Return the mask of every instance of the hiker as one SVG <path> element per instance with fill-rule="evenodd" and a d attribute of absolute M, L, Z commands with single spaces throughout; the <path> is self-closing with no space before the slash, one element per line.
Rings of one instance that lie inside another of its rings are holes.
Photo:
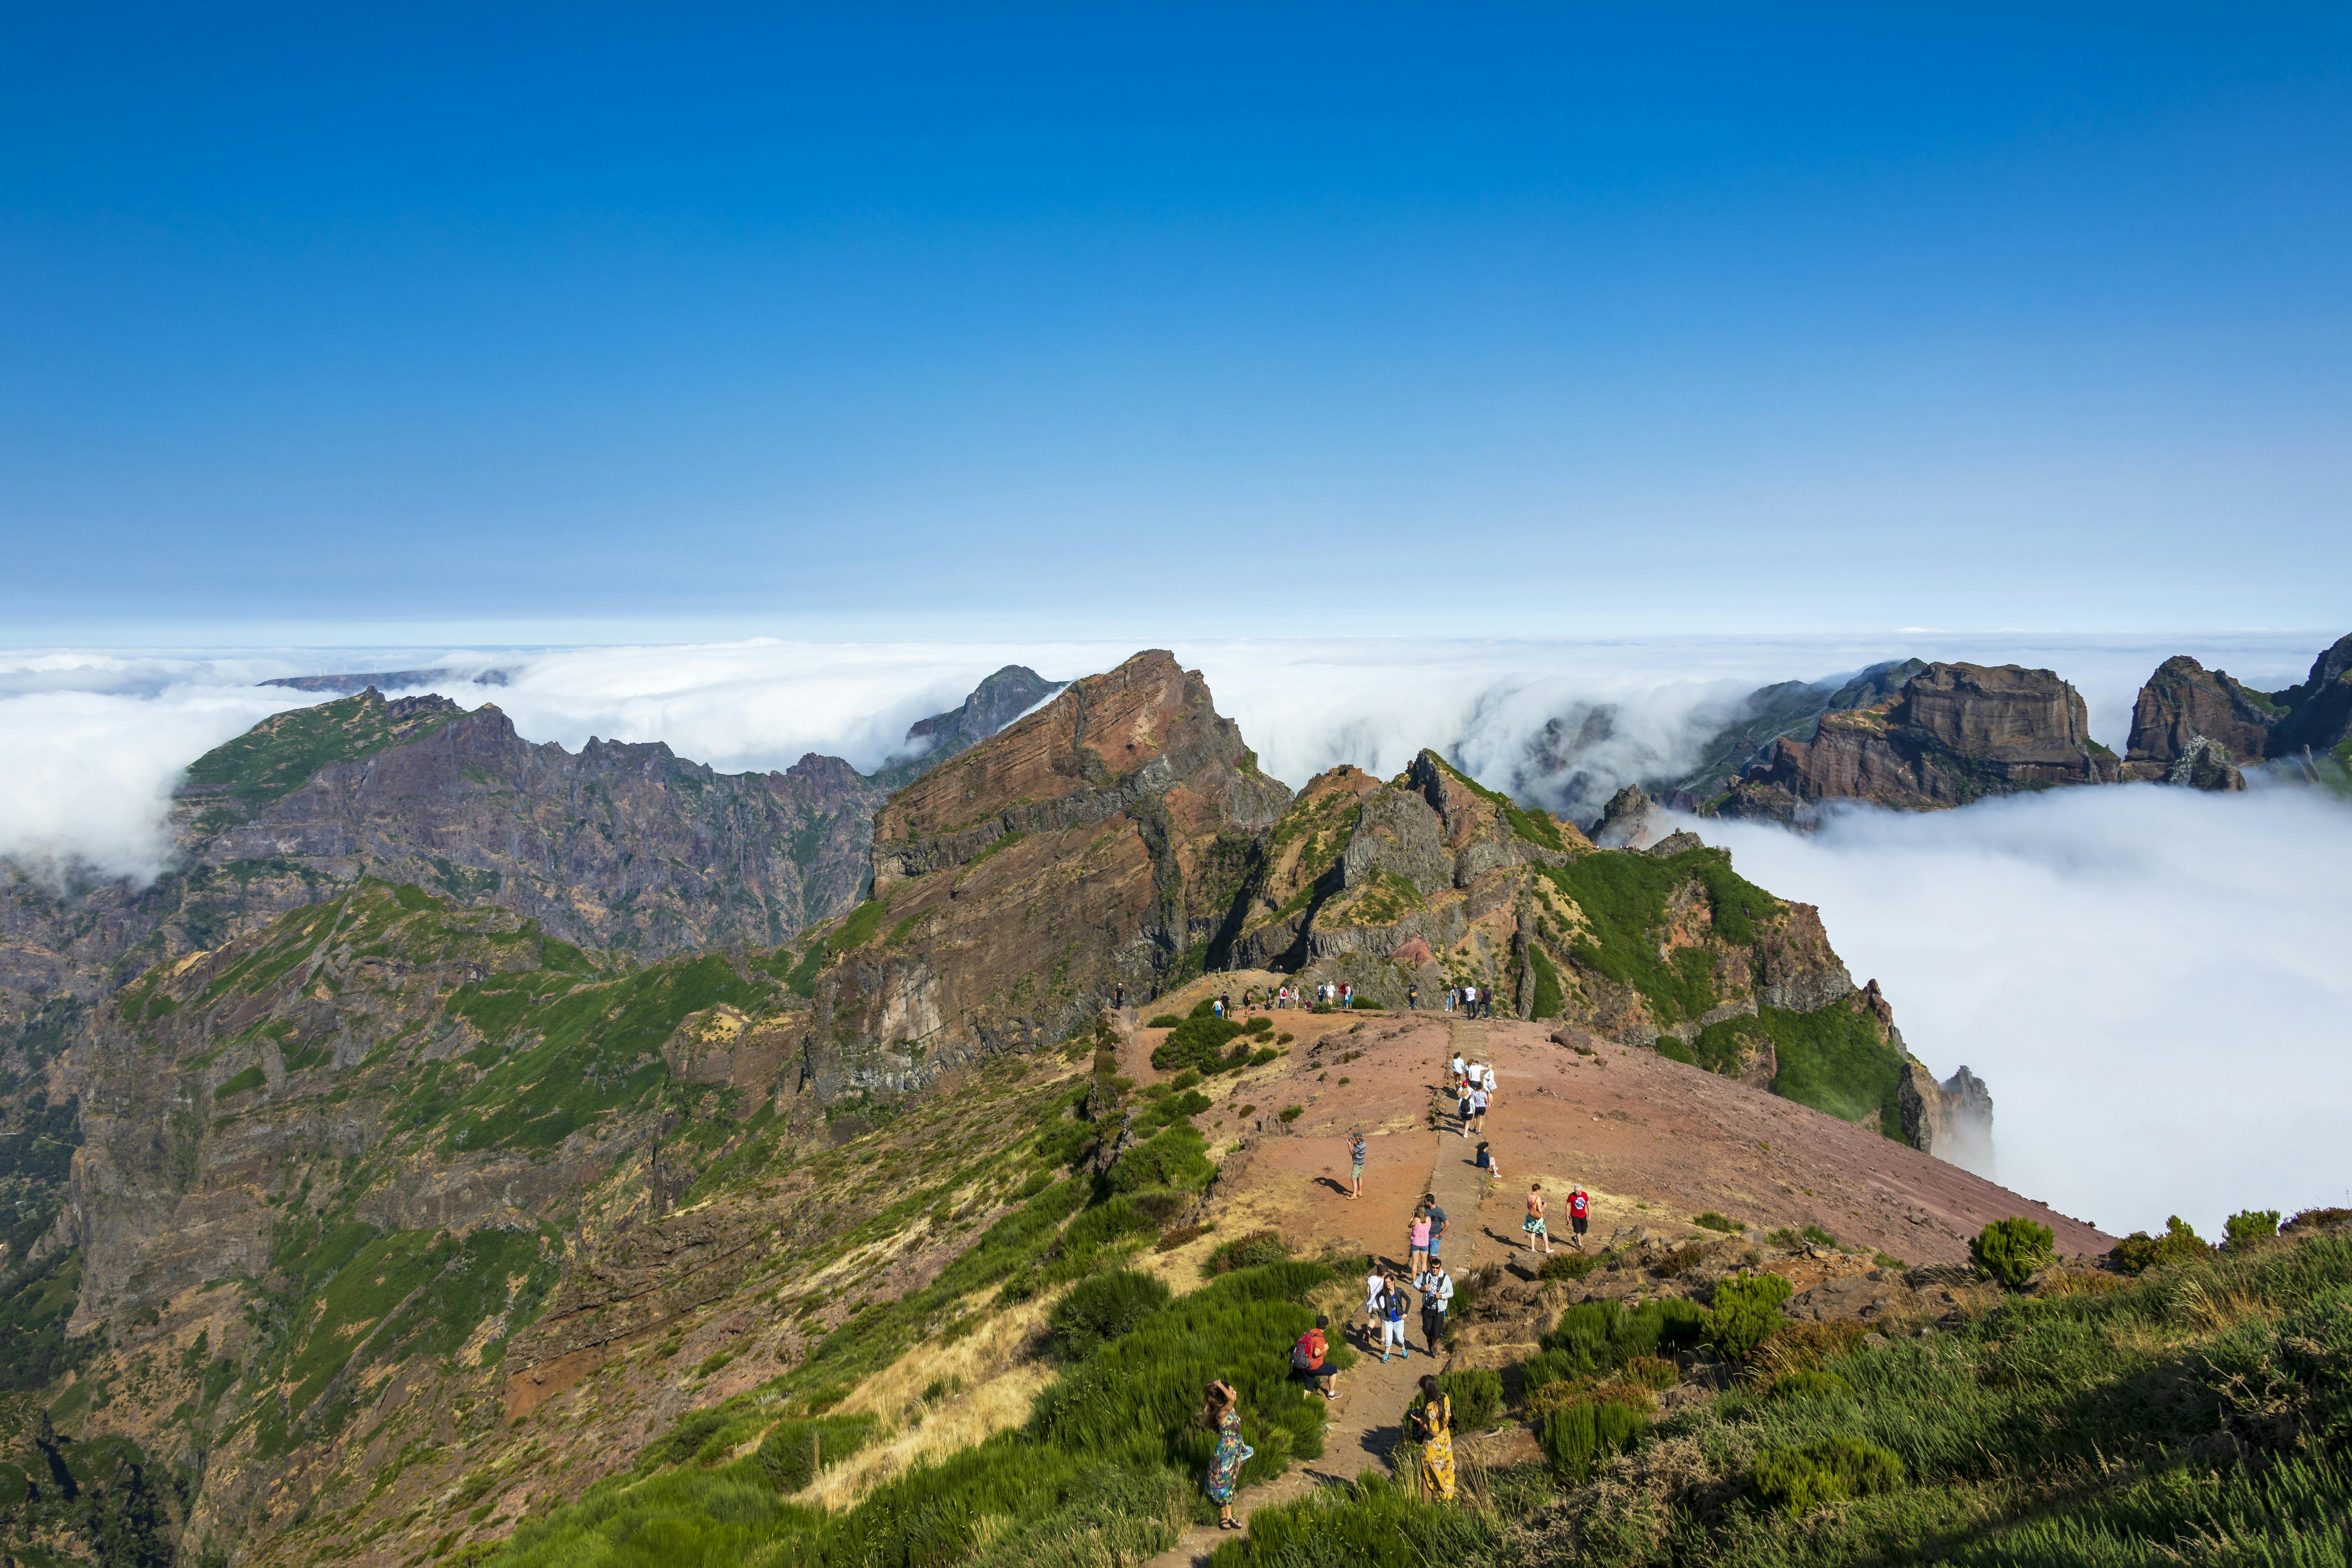
<path fill-rule="evenodd" d="M 1223 1017 L 1223 1006 L 1222 999 L 1213 998 L 1211 1002 L 1212 1016 L 1220 1018 Z"/>
<path fill-rule="evenodd" d="M 1538 1238 L 1542 1240 L 1542 1249 L 1548 1257 L 1551 1252 L 1544 1216 L 1545 1202 L 1538 1184 L 1533 1184 L 1526 1199 L 1528 1215 L 1522 1227 L 1528 1237 L 1528 1251 L 1536 1250 Z"/>
<path fill-rule="evenodd" d="M 1123 982 L 1114 984 L 1114 1008 L 1123 1010 L 1126 1006 L 1126 988 Z"/>
<path fill-rule="evenodd" d="M 1465 1059 L 1457 1050 L 1451 1058 L 1450 1069 L 1453 1079 L 1458 1082 L 1465 1075 L 1466 1066 Z"/>
<path fill-rule="evenodd" d="M 1276 990 L 1276 1010 L 1286 1010 L 1289 1005 L 1289 987 L 1285 984 Z"/>
<path fill-rule="evenodd" d="M 1362 1195 L 1361 1183 L 1368 1152 L 1368 1143 L 1359 1128 L 1351 1131 L 1349 1151 L 1351 1165 L 1351 1190 L 1348 1195 L 1351 1200 L 1359 1198 Z"/>
<path fill-rule="evenodd" d="M 1477 1012 L 1477 988 L 1474 984 L 1464 987 L 1465 1006 L 1469 1016 L 1475 1018 Z"/>
<path fill-rule="evenodd" d="M 1404 1325 L 1410 1304 L 1404 1290 L 1398 1283 L 1385 1279 L 1380 1308 L 1381 1335 L 1382 1363 L 1388 1362 L 1391 1345 L 1400 1356 L 1409 1360 L 1410 1354 L 1404 1333 Z"/>
<path fill-rule="evenodd" d="M 1458 1076 L 1455 1087 L 1458 1123 L 1462 1136 L 1465 1141 L 1471 1136 L 1470 1128 L 1472 1100 L 1469 1078 L 1465 1075 Z"/>
<path fill-rule="evenodd" d="M 1408 1238 L 1411 1258 L 1410 1270 L 1416 1278 L 1427 1271 L 1431 1223 L 1426 1207 L 1417 1207 L 1409 1225 Z"/>
<path fill-rule="evenodd" d="M 1428 1269 L 1415 1281 L 1422 1293 L 1422 1315 L 1425 1343 L 1433 1357 L 1440 1353 L 1446 1315 L 1454 1293 L 1454 1285 L 1442 1260 L 1432 1257 Z"/>
<path fill-rule="evenodd" d="M 1233 1504 L 1239 1471 L 1255 1451 L 1243 1441 L 1236 1391 L 1223 1381 L 1212 1381 L 1204 1389 L 1204 1406 L 1199 1419 L 1202 1426 L 1217 1434 L 1217 1439 L 1204 1480 L 1204 1491 L 1219 1509 L 1218 1527 L 1223 1531 L 1242 1528 L 1233 1516 Z"/>
<path fill-rule="evenodd" d="M 1388 1285 L 1387 1277 L 1376 1261 L 1371 1266 L 1365 1281 L 1367 1296 L 1364 1310 L 1366 1326 L 1366 1340 L 1368 1348 L 1379 1339 L 1380 1305 Z"/>
<path fill-rule="evenodd" d="M 1344 983 L 1341 987 L 1341 1007 L 1346 1008 L 1352 1008 L 1354 996 L 1352 983 Z"/>
<path fill-rule="evenodd" d="M 1489 1063 L 1483 1068 L 1481 1087 L 1486 1101 L 1490 1106 L 1496 1088 L 1496 1077 L 1493 1065 Z"/>
<path fill-rule="evenodd" d="M 1583 1238 L 1588 1230 L 1591 1201 L 1589 1195 L 1580 1184 L 1576 1184 L 1569 1198 L 1569 1206 L 1572 1230 L 1571 1245 L 1580 1253 L 1583 1249 Z"/>
<path fill-rule="evenodd" d="M 1476 1163 L 1478 1167 L 1487 1172 L 1489 1178 L 1498 1183 L 1501 1178 L 1498 1158 L 1492 1152 L 1488 1143 L 1481 1141 L 1476 1151 Z"/>
<path fill-rule="evenodd" d="M 1434 1375 L 1424 1374 L 1420 1380 L 1421 1400 L 1419 1408 L 1409 1411 L 1404 1426 L 1409 1436 L 1421 1446 L 1417 1474 L 1418 1485 L 1423 1496 L 1451 1502 L 1454 1498 L 1455 1479 L 1452 1446 L 1450 1401 Z"/>
<path fill-rule="evenodd" d="M 1230 994 L 1221 993 L 1218 999 L 1218 1016 L 1222 1018 L 1230 1018 L 1233 1011 Z"/>
<path fill-rule="evenodd" d="M 1417 1011 L 1418 1005 L 1419 990 L 1417 984 L 1409 984 L 1406 994 L 1406 998 L 1409 1011 Z"/>
<path fill-rule="evenodd" d="M 1291 1360 L 1292 1372 L 1300 1378 L 1307 1393 L 1319 1394 L 1329 1400 L 1336 1386 L 1336 1373 L 1326 1373 L 1326 1363 L 1328 1348 L 1327 1334 L 1328 1318 L 1318 1313 L 1313 1327 L 1300 1335 L 1294 1344 Z"/>
<path fill-rule="evenodd" d="M 1458 987 L 1449 987 L 1446 994 L 1444 1006 L 1445 1011 L 1450 1013 L 1455 1010 L 1458 991 Z"/>
<path fill-rule="evenodd" d="M 1469 1101 L 1474 1130 L 1483 1133 L 1483 1122 L 1487 1108 L 1486 1093 L 1483 1088 L 1474 1086 L 1469 1092 Z"/>
<path fill-rule="evenodd" d="M 1445 1211 L 1438 1205 L 1433 1194 L 1423 1194 L 1422 1203 L 1431 1217 L 1431 1231 L 1427 1256 L 1433 1266 L 1436 1265 L 1441 1256 L 1448 1218 Z"/>

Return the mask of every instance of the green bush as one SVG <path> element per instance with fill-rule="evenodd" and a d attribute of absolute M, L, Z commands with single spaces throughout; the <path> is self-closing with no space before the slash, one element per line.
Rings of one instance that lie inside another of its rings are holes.
<path fill-rule="evenodd" d="M 1769 1399 L 1825 1397 L 1836 1395 L 1853 1396 L 1853 1389 L 1846 1380 L 1839 1375 L 1816 1369 L 1803 1369 L 1784 1373 L 1773 1381 L 1765 1390 L 1764 1396 Z"/>
<path fill-rule="evenodd" d="M 2153 1267 L 2183 1263 L 2206 1257 L 2211 1250 L 2185 1221 L 2175 1215 L 2168 1217 L 2166 1234 L 2154 1237 L 2144 1232 L 2136 1232 L 2120 1241 L 2109 1255 L 2125 1272 L 2137 1275 Z"/>
<path fill-rule="evenodd" d="M 1695 1216 L 1692 1221 L 1695 1226 L 1719 1233 L 1728 1235 L 1740 1233 L 1744 1228 L 1741 1223 L 1717 1212 L 1710 1210 Z"/>
<path fill-rule="evenodd" d="M 1455 1430 L 1465 1433 L 1482 1431 L 1495 1425 L 1503 1411 L 1503 1388 L 1499 1373 L 1486 1369 L 1465 1369 L 1440 1374 L 1441 1390 L 1451 1403 Z M 1416 1411 L 1427 1404 L 1426 1396 L 1416 1394 L 1409 1407 Z"/>
<path fill-rule="evenodd" d="M 1891 1491 L 1902 1485 L 1905 1471 L 1901 1459 L 1888 1449 L 1840 1434 L 1811 1443 L 1767 1448 L 1750 1475 L 1749 1491 L 1760 1503 L 1795 1514 L 1804 1514 L 1838 1500 Z"/>
<path fill-rule="evenodd" d="M 1527 1357 L 1520 1364 L 1520 1384 L 1523 1397 L 1552 1384 L 1589 1374 L 1593 1369 L 1589 1357 L 1573 1351 L 1553 1351 L 1546 1350 Z"/>
<path fill-rule="evenodd" d="M 828 1416 L 823 1418 L 782 1421 L 765 1435 L 754 1457 L 758 1468 L 780 1494 L 794 1493 L 811 1483 L 821 1466 L 834 1464 L 855 1454 L 872 1438 L 875 1424 L 873 1416 Z"/>
<path fill-rule="evenodd" d="M 1650 1430 L 1645 1394 L 1631 1390 L 1598 1390 L 1560 1405 L 1545 1418 L 1538 1442 L 1557 1475 L 1576 1485 L 1588 1481 L 1610 1454 L 1632 1448 Z"/>
<path fill-rule="evenodd" d="M 1538 1271 L 1538 1279 L 1546 1280 L 1580 1280 L 1587 1274 L 1601 1266 L 1599 1258 L 1592 1255 L 1558 1250 L 1543 1263 Z"/>
<path fill-rule="evenodd" d="M 1269 1034 L 1273 1031 L 1274 1022 L 1269 1016 L 1260 1016 L 1250 1020 L 1244 1026 L 1246 1032 L 1260 1035 Z"/>
<path fill-rule="evenodd" d="M 1316 1490 L 1295 1501 L 1261 1508 L 1251 1515 L 1247 1531 L 1219 1545 L 1210 1559 L 1213 1568 L 1429 1568 L 1430 1564 L 1492 1563 L 1505 1534 L 1501 1521 L 1486 1510 L 1418 1500 L 1410 1487 L 1373 1472 L 1343 1486 Z M 1399 1466 L 1409 1470 L 1408 1459 L 1400 1454 Z"/>
<path fill-rule="evenodd" d="M 1247 1059 L 1247 1065 L 1253 1067 L 1266 1065 L 1279 1058 L 1281 1052 L 1271 1047 L 1261 1047 L 1251 1053 Z"/>
<path fill-rule="evenodd" d="M 1146 1026 L 1153 1028 L 1164 1028 L 1172 1029 L 1180 1026 L 1184 1020 L 1172 1014 L 1160 1014 L 1150 1018 Z"/>
<path fill-rule="evenodd" d="M 2054 1236 L 2050 1228 L 2023 1216 L 2011 1216 L 1989 1223 L 1969 1244 L 1970 1257 L 1978 1268 L 2009 1289 L 2021 1289 L 2035 1272 L 2046 1265 L 2053 1258 Z"/>
<path fill-rule="evenodd" d="M 1181 1021 L 1172 1028 L 1165 1040 L 1152 1051 L 1151 1065 L 1156 1070 L 1171 1071 L 1191 1068 L 1208 1075 L 1240 1064 L 1247 1056 L 1242 1051 L 1230 1060 L 1221 1054 L 1231 1041 L 1248 1031 L 1238 1022 L 1204 1016 L 1196 1009 L 1195 1015 Z"/>
<path fill-rule="evenodd" d="M 1114 1193 L 1134 1193 L 1149 1188 L 1180 1188 L 1196 1191 L 1206 1187 L 1216 1171 L 1207 1155 L 1205 1140 L 1188 1121 L 1176 1121 L 1143 1142 L 1129 1146 L 1111 1167 L 1108 1179 Z"/>
<path fill-rule="evenodd" d="M 1793 1293 L 1788 1279 L 1771 1273 L 1755 1273 L 1720 1282 L 1717 1287 L 1712 1309 L 1706 1315 L 1704 1335 L 1707 1343 L 1727 1360 L 1745 1360 L 1783 1321 L 1777 1308 Z"/>
<path fill-rule="evenodd" d="M 2225 1222 L 2225 1245 L 2233 1247 L 2242 1247 L 2254 1242 L 2276 1237 L 2279 1231 L 2280 1210 L 2256 1211 L 2249 1209 L 2231 1215 Z"/>
<path fill-rule="evenodd" d="M 1048 1326 L 1057 1350 L 1066 1360 L 1082 1360 L 1104 1344 L 1133 1331 L 1148 1317 L 1164 1309 L 1171 1299 L 1171 1289 L 1155 1276 L 1123 1268 L 1085 1279 L 1060 1300 L 1048 1316 Z"/>
<path fill-rule="evenodd" d="M 1203 1274 L 1212 1277 L 1287 1261 L 1291 1252 L 1277 1231 L 1263 1229 L 1247 1233 L 1212 1250 L 1202 1265 Z"/>

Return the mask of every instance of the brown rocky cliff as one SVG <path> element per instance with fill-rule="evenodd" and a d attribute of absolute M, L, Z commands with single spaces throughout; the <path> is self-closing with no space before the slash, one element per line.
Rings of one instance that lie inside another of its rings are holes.
<path fill-rule="evenodd" d="M 1205 963 L 1258 852 L 1256 837 L 1291 799 L 1288 789 L 1259 773 L 1234 724 L 1216 713 L 1206 682 L 1155 649 L 1068 687 L 1039 711 L 936 769 L 893 798 L 876 819 L 872 913 L 833 931 L 804 1047 L 803 1089 L 821 1097 L 913 1089 L 965 1060 L 1062 1040 L 1094 1018 L 1119 984 L 1139 1001 Z"/>
<path fill-rule="evenodd" d="M 2326 752 L 2342 745 L 2352 734 L 2352 636 L 2346 636 L 2319 655 L 2304 684 L 2273 694 L 2274 700 L 2292 710 L 2272 733 L 2270 754 L 2274 757 L 2297 757 L 2305 752 Z"/>
<path fill-rule="evenodd" d="M 2126 779 L 2189 782 L 2200 775 L 2197 764 L 2204 761 L 2205 787 L 2243 788 L 2243 780 L 2231 763 L 2262 759 L 2267 752 L 2271 729 L 2280 711 L 2267 698 L 2250 690 L 2221 670 L 2208 671 L 2196 660 L 2182 655 L 2164 661 L 2142 688 L 2136 701 L 2124 772 Z"/>
<path fill-rule="evenodd" d="M 1782 738 L 1717 809 L 1725 816 L 1794 821 L 1822 800 L 1854 799 L 1903 809 L 1943 809 L 1989 795 L 2057 785 L 2116 782 L 2120 775 L 2119 761 L 2090 737 L 2084 700 L 2069 684 L 2047 669 L 1937 663 L 1915 675 L 1894 698 L 1864 709 L 1825 714 L 1811 742 Z"/>

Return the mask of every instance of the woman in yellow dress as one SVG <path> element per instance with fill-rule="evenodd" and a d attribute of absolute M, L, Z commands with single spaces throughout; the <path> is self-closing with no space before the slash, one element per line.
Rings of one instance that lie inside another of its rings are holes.
<path fill-rule="evenodd" d="M 1455 1496 L 1455 1474 L 1452 1443 L 1450 1402 L 1434 1375 L 1424 1375 L 1419 1380 L 1423 1402 L 1407 1415 L 1406 1429 L 1421 1446 L 1418 1478 L 1423 1496 L 1451 1502 Z"/>

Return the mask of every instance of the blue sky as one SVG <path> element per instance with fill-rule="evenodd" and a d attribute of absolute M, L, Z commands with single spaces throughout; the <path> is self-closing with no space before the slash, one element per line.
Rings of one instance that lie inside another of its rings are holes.
<path fill-rule="evenodd" d="M 1938 627 L 2345 627 L 2350 546 L 2352 16 L 2339 7 L 1811 8 L 1787 11 L 1133 6 L 898 8 L 294 7 L 20 9 L 0 71 L 0 610 L 14 642 L 553 641 L 646 637 L 1429 632 L 1582 635 Z"/>

